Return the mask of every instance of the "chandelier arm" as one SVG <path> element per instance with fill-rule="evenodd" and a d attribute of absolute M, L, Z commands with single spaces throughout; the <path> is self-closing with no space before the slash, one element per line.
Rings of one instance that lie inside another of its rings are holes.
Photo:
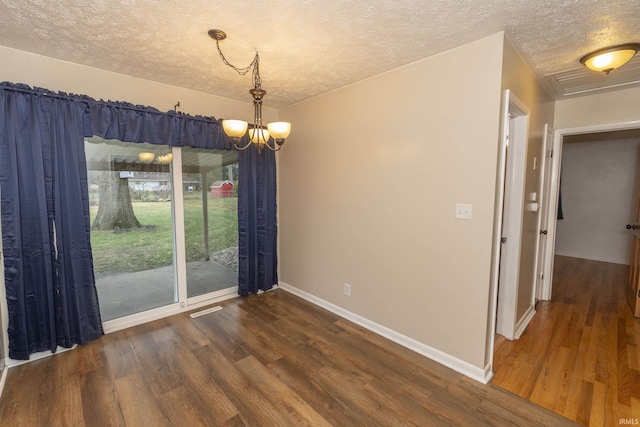
<path fill-rule="evenodd" d="M 249 148 L 252 144 L 252 143 L 250 140 L 244 147 L 240 147 L 238 144 L 234 143 L 234 146 L 237 150 L 242 151 L 243 151 Z"/>
<path fill-rule="evenodd" d="M 267 141 L 264 145 L 270 150 L 276 152 L 274 151 L 279 151 L 281 149 L 281 145 L 277 145 L 277 144 L 273 147 L 270 146 L 268 142 Z"/>

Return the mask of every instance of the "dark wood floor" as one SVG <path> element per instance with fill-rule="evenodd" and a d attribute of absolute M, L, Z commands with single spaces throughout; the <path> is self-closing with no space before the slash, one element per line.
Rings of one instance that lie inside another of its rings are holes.
<path fill-rule="evenodd" d="M 260 295 L 224 301 L 223 310 L 193 319 L 184 314 L 110 334 L 89 344 L 52 357 L 10 369 L 5 390 L 0 403 L 0 426 L 157 426 L 168 425 L 191 426 L 327 426 L 435 426 L 439 425 L 476 426 L 488 425 L 559 426 L 574 424 L 519 397 L 492 386 L 482 385 L 281 290 Z"/>
<path fill-rule="evenodd" d="M 552 302 L 538 302 L 536 315 L 519 341 L 497 340 L 494 361 L 494 384 L 584 425 L 603 426 L 618 426 L 622 420 L 640 421 L 640 322 L 633 316 L 624 294 L 628 272 L 628 266 L 557 256 L 555 260 Z"/>

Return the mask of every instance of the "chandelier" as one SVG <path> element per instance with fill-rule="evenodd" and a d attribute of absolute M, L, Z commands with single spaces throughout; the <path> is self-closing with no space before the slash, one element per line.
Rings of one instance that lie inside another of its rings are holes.
<path fill-rule="evenodd" d="M 245 150 L 253 143 L 257 148 L 259 153 L 265 147 L 273 151 L 278 151 L 284 143 L 291 130 L 291 124 L 287 122 L 272 122 L 264 126 L 262 120 L 262 99 L 266 95 L 266 91 L 261 88 L 261 79 L 259 69 L 259 53 L 256 51 L 253 61 L 247 66 L 243 68 L 239 68 L 229 63 L 220 49 L 219 42 L 226 38 L 226 33 L 220 30 L 214 29 L 208 31 L 208 35 L 215 40 L 218 52 L 223 63 L 236 71 L 239 75 L 244 75 L 251 71 L 253 87 L 249 91 L 253 98 L 254 112 L 254 119 L 253 124 L 249 125 L 246 121 L 224 119 L 222 122 L 223 129 L 237 150 Z M 247 132 L 248 129 L 250 142 L 243 146 L 239 146 L 241 139 Z"/>

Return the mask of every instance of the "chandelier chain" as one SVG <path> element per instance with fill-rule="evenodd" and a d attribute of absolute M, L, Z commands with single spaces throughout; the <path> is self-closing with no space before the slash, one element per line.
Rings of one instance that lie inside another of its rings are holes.
<path fill-rule="evenodd" d="M 259 71 L 259 61 L 260 63 L 259 53 L 256 51 L 254 58 L 248 66 L 240 68 L 230 63 L 225 57 L 219 45 L 219 40 L 216 39 L 216 44 L 219 55 L 224 64 L 235 70 L 239 75 L 246 75 L 249 71 L 253 71 L 252 76 L 253 84 L 256 89 L 261 89 L 261 85 L 262 81 Z"/>

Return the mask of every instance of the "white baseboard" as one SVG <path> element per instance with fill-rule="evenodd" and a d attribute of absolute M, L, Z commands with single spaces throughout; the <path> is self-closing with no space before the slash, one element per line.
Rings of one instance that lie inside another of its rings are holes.
<path fill-rule="evenodd" d="M 5 384 L 8 371 L 8 366 L 4 366 L 2 373 L 0 377 L 0 399 L 2 395 L 2 394 Z"/>
<path fill-rule="evenodd" d="M 68 348 L 57 346 L 56 352 L 54 353 L 49 350 L 33 353 L 29 355 L 29 359 L 25 360 L 18 360 L 10 358 L 5 358 L 6 367 L 9 368 L 32 362 L 41 359 L 49 357 L 72 350 L 76 348 L 78 344 L 74 344 L 73 346 Z"/>
<path fill-rule="evenodd" d="M 519 339 L 526 328 L 535 315 L 536 311 L 535 310 L 535 306 L 531 305 L 527 311 L 519 321 L 517 322 L 515 330 L 515 340 Z"/>
<path fill-rule="evenodd" d="M 561 251 L 555 251 L 554 255 L 583 259 L 596 261 L 617 264 L 629 265 L 629 259 L 623 259 L 625 260 L 597 256 L 593 255 L 583 254 L 570 253 Z"/>
<path fill-rule="evenodd" d="M 477 367 L 457 358 L 429 346 L 356 314 L 346 310 L 334 304 L 306 292 L 283 282 L 279 282 L 279 287 L 316 305 L 363 327 L 400 345 L 426 357 L 452 369 L 468 377 L 484 384 L 488 383 L 492 376 L 492 372 L 491 365 L 487 365 L 484 369 Z"/>

